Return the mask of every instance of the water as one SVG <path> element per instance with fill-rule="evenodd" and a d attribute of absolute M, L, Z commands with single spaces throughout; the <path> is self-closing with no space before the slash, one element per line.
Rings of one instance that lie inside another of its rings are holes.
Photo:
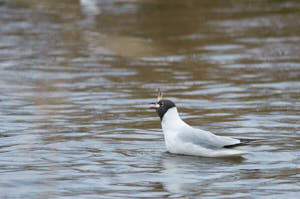
<path fill-rule="evenodd" d="M 300 193 L 299 99 L 300 95 L 300 6 L 299 1 L 150 1 L 98 0 L 65 1 L 1 0 L 0 8 L 0 198 L 298 198 Z M 206 158 L 174 155 L 166 152 L 159 119 L 153 111 L 147 109 L 149 103 L 155 101 L 157 88 L 162 88 L 164 96 L 176 102 L 182 118 L 191 125 L 223 135 L 238 137 L 263 139 L 261 145 L 255 146 L 253 153 L 242 158 Z"/>

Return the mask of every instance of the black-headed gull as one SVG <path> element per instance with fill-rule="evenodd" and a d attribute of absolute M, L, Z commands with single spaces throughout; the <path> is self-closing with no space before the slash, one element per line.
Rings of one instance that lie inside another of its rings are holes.
<path fill-rule="evenodd" d="M 217 157 L 236 156 L 240 156 L 249 153 L 249 152 L 241 150 L 241 146 L 246 145 L 250 140 L 243 140 L 229 137 L 225 136 L 218 136 L 208 131 L 203 130 L 192 127 L 183 121 L 180 117 L 178 113 L 177 109 L 175 105 L 172 101 L 162 99 L 162 96 L 159 90 L 159 94 L 158 101 L 150 108 L 156 109 L 156 111 L 161 120 L 161 124 L 164 136 L 165 143 L 168 151 L 171 153 L 187 155 L 191 155 L 209 157 Z"/>

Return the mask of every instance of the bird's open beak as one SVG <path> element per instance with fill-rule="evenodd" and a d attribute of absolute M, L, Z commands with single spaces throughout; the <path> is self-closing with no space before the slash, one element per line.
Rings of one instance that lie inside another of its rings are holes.
<path fill-rule="evenodd" d="M 155 103 L 150 103 L 152 106 L 148 108 L 153 109 L 157 109 L 161 106 L 157 103 L 163 98 L 163 96 L 159 88 L 158 91 L 158 95 L 157 102 Z"/>
<path fill-rule="evenodd" d="M 153 106 L 148 107 L 151 109 L 158 109 L 159 108 L 159 104 L 157 103 L 149 103 Z"/>

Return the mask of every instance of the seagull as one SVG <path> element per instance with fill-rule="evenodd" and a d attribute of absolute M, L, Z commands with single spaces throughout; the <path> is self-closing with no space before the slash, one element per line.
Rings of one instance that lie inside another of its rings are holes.
<path fill-rule="evenodd" d="M 149 107 L 156 110 L 159 117 L 160 117 L 162 129 L 167 150 L 171 153 L 185 155 L 189 155 L 207 157 L 222 157 L 239 156 L 244 155 L 250 153 L 242 149 L 242 147 L 248 144 L 251 141 L 247 139 L 239 139 L 233 138 L 226 136 L 219 136 L 207 131 L 195 128 L 189 125 L 183 121 L 180 117 L 175 103 L 171 101 L 166 99 L 162 99 L 162 95 L 159 89 L 158 94 L 158 98 L 156 103 L 150 103 L 154 106 Z"/>

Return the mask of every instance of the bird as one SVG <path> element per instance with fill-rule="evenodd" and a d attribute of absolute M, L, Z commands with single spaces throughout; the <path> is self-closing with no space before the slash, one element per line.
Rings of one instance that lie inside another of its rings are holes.
<path fill-rule="evenodd" d="M 247 145 L 252 140 L 248 139 L 241 139 L 233 138 L 226 136 L 220 136 L 216 135 L 209 131 L 204 130 L 192 127 L 182 120 L 179 114 L 175 103 L 170 100 L 162 98 L 162 94 L 159 89 L 157 102 L 152 103 L 151 109 L 155 109 L 158 116 L 159 116 L 166 146 L 168 152 L 175 154 L 198 156 L 207 157 L 221 157 L 240 156 L 250 153 L 242 148 L 242 147 Z"/>

